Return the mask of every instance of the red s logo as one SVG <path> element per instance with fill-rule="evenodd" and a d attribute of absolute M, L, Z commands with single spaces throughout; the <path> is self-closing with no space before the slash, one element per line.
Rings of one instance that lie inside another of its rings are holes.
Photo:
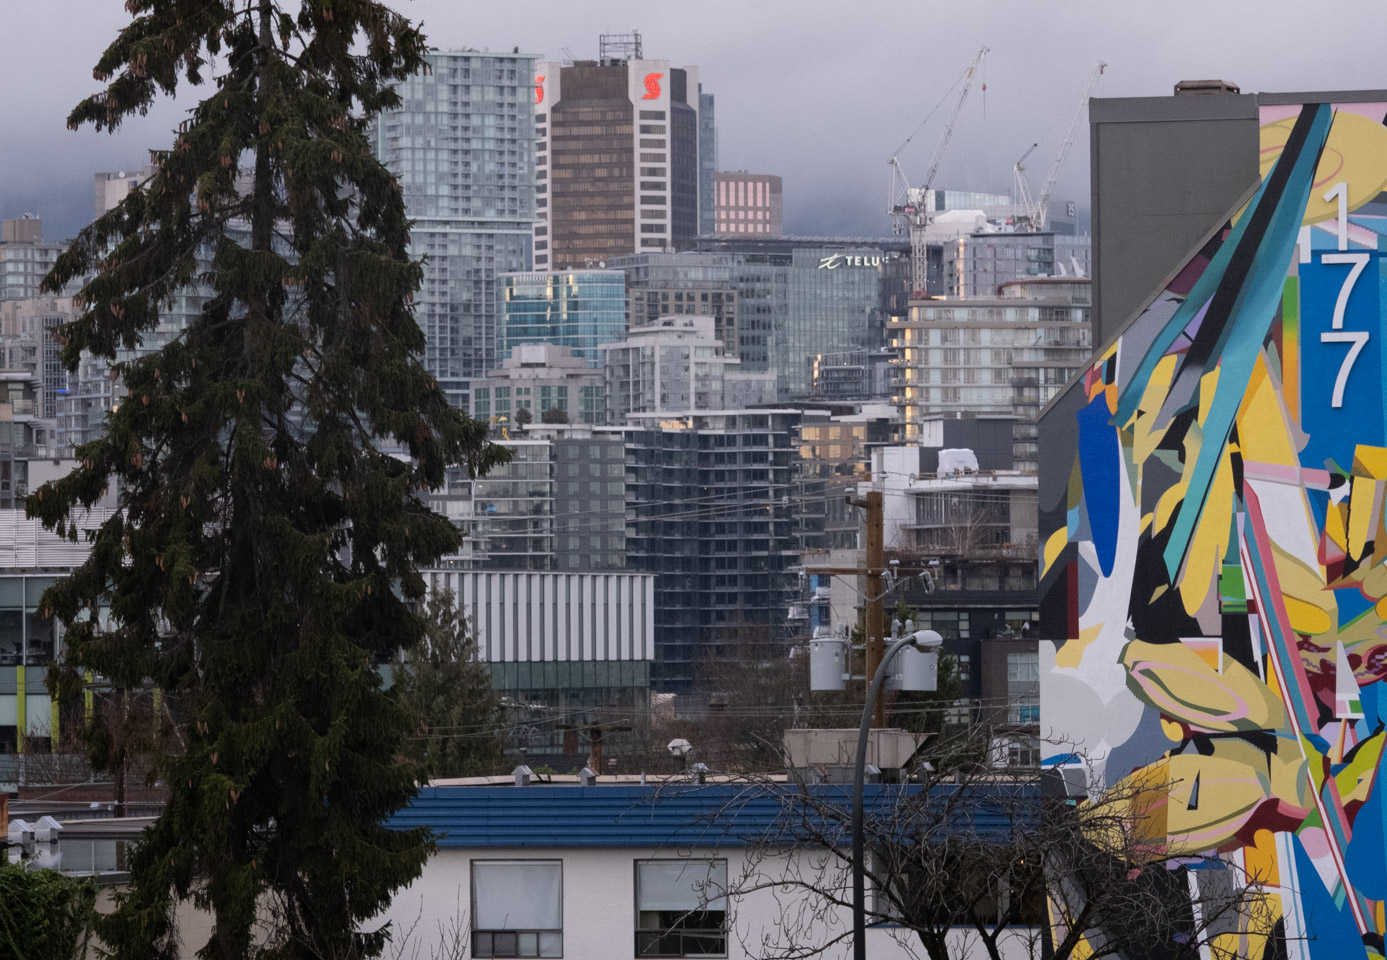
<path fill-rule="evenodd" d="M 664 75 L 661 73 L 650 73 L 645 76 L 644 81 L 646 92 L 642 99 L 645 100 L 651 100 L 658 99 L 661 94 L 660 80 Z"/>
<path fill-rule="evenodd" d="M 536 77 L 535 90 L 535 100 L 536 104 L 544 102 L 544 95 L 543 82 L 545 79 L 545 75 L 540 75 Z"/>

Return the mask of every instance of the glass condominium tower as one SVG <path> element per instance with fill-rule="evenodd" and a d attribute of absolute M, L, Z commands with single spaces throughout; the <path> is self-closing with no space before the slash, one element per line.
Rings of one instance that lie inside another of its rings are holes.
<path fill-rule="evenodd" d="M 372 130 L 376 154 L 401 181 L 408 216 L 412 219 L 411 254 L 424 259 L 422 287 L 416 296 L 416 318 L 427 339 L 424 362 L 456 406 L 469 408 L 469 381 L 498 366 L 498 274 L 529 268 L 535 207 L 535 56 L 531 54 L 433 50 L 429 56 L 431 71 L 414 75 L 399 85 L 400 107 L 381 114 Z"/>

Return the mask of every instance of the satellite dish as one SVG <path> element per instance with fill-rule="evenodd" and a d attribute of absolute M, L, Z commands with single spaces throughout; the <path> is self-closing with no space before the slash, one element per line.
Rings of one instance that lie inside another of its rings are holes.
<path fill-rule="evenodd" d="M 605 261 L 599 261 L 599 268 L 604 269 L 606 268 L 606 264 Z"/>

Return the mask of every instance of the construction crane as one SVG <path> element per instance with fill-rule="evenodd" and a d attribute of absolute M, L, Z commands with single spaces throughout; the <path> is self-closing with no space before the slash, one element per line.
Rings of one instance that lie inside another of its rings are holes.
<path fill-rule="evenodd" d="M 925 176 L 918 187 L 912 187 L 899 161 L 898 155 L 914 136 L 913 132 L 888 161 L 893 176 L 887 210 L 896 220 L 896 233 L 908 230 L 911 244 L 912 296 L 923 296 L 927 288 L 928 262 L 925 229 L 932 218 L 931 211 L 925 209 L 927 193 L 931 188 L 978 69 L 989 49 L 983 46 L 960 78 L 962 88 L 937 143 Z M 929 120 L 928 115 L 919 127 Z"/>
<path fill-rule="evenodd" d="M 1030 194 L 1029 185 L 1025 175 L 1024 162 L 1037 147 L 1039 143 L 1033 143 L 1014 164 L 1014 185 L 1015 207 L 1019 207 L 1024 213 L 1025 220 L 1029 220 L 1030 214 L 1034 207 L 1034 203 Z"/>
<path fill-rule="evenodd" d="M 1048 207 L 1052 191 L 1057 181 L 1059 171 L 1073 144 L 1078 123 L 1093 91 L 1104 71 L 1106 63 L 1100 61 L 1087 79 L 1063 140 L 1042 189 L 1032 201 L 1022 164 L 1031 151 L 1027 151 L 1014 166 L 1019 202 L 1024 210 L 1018 227 L 1033 232 L 1044 231 L 1048 221 Z M 1031 150 L 1036 149 L 1033 143 Z"/>

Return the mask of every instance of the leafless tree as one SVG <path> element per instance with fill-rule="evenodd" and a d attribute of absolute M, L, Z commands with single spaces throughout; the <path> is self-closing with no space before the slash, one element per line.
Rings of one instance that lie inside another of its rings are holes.
<path fill-rule="evenodd" d="M 1206 949 L 1218 960 L 1263 957 L 1272 938 L 1279 936 L 1277 893 L 1230 861 L 1212 854 L 1196 858 L 1170 856 L 1149 831 L 1150 792 L 1076 790 L 1055 772 L 994 768 L 984 727 L 948 732 L 934 743 L 931 761 L 907 782 L 871 788 L 864 818 L 869 888 L 865 909 L 868 925 L 891 925 L 907 946 L 932 960 L 1026 955 L 1056 960 L 1118 956 L 1194 960 Z M 783 812 L 769 831 L 737 838 L 745 845 L 745 869 L 728 883 L 733 902 L 754 895 L 774 897 L 780 907 L 774 930 L 743 946 L 754 956 L 792 960 L 839 952 L 851 938 L 851 787 L 765 781 L 747 787 L 775 795 Z"/>

